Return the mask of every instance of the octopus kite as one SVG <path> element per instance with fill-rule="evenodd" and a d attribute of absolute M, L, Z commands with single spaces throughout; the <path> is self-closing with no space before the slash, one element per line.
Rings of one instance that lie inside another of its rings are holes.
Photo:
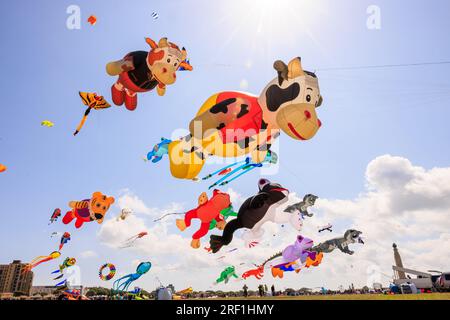
<path fill-rule="evenodd" d="M 147 273 L 151 268 L 152 264 L 149 262 L 143 262 L 138 265 L 138 266 L 136 270 L 136 273 L 129 274 L 114 281 L 113 286 L 113 290 L 119 293 L 124 293 L 122 292 L 127 291 L 131 283 L 137 280 L 143 275 Z"/>

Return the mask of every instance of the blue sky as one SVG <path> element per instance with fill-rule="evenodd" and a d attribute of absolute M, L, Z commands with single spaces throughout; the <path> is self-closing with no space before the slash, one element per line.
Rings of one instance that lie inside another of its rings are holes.
<path fill-rule="evenodd" d="M 267 1 L 136 1 L 132 3 L 121 1 L 27 1 L 1 2 L 0 8 L 4 14 L 0 22 L 3 49 L 0 54 L 3 76 L 0 82 L 3 89 L 0 122 L 0 162 L 9 168 L 0 175 L 0 197 L 2 220 L 0 224 L 0 262 L 6 263 L 14 259 L 28 260 L 51 251 L 56 245 L 49 235 L 52 231 L 73 231 L 73 238 L 63 255 L 76 255 L 82 251 L 93 250 L 99 255 L 98 261 L 84 261 L 84 269 L 97 269 L 102 262 L 114 257 L 120 265 L 141 257 L 129 252 L 117 252 L 99 243 L 96 237 L 98 224 L 90 224 L 77 231 L 61 224 L 48 226 L 48 219 L 55 206 L 66 210 L 68 201 L 84 199 L 97 190 L 118 198 L 122 189 L 129 189 L 150 207 L 163 208 L 174 202 L 191 206 L 208 184 L 176 180 L 170 176 L 167 160 L 153 166 L 140 158 L 163 136 L 170 136 L 174 129 L 185 128 L 203 101 L 215 92 L 240 89 L 243 78 L 248 82 L 247 92 L 258 94 L 275 75 L 272 64 L 277 58 L 286 61 L 301 55 L 304 69 L 317 72 L 324 101 L 318 112 L 323 125 L 315 138 L 307 142 L 299 142 L 282 135 L 279 143 L 280 171 L 272 178 L 299 194 L 314 193 L 325 199 L 346 199 L 355 197 L 364 189 L 366 165 L 381 154 L 399 155 L 424 168 L 448 166 L 450 157 L 448 123 L 450 94 L 449 65 L 353 70 L 319 70 L 332 67 L 396 64 L 450 60 L 448 1 L 376 1 L 282 1 L 277 6 Z M 164 98 L 153 92 L 140 95 L 138 109 L 133 112 L 114 106 L 108 110 L 92 112 L 84 128 L 77 137 L 71 136 L 84 111 L 77 91 L 96 91 L 110 100 L 110 86 L 116 80 L 105 73 L 105 63 L 122 57 L 130 51 L 147 49 L 146 35 L 156 40 L 164 36 L 187 49 L 194 72 L 180 72 L 176 83 L 168 88 Z M 244 175 L 232 188 L 246 197 L 255 193 L 258 173 Z M 66 29 L 66 8 L 72 4 L 81 6 L 81 30 Z M 366 28 L 367 8 L 372 3 L 381 8 L 381 30 L 370 30 Z M 48 283 L 47 270 L 54 266 L 36 272 L 37 283 Z M 85 21 L 91 13 L 99 19 L 94 27 Z M 53 128 L 41 127 L 40 122 L 47 119 L 56 123 Z M 86 276 L 87 284 L 96 282 L 94 273 Z M 158 12 L 160 18 L 152 20 L 151 12 Z M 118 210 L 116 206 L 110 213 L 114 216 Z"/>

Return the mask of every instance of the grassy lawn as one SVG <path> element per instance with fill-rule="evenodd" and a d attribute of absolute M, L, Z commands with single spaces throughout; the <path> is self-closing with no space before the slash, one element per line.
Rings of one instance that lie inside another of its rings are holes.
<path fill-rule="evenodd" d="M 450 293 L 427 293 L 425 294 L 386 295 L 382 294 L 371 294 L 337 295 L 329 295 L 321 296 L 323 295 L 301 296 L 288 296 L 266 297 L 261 298 L 259 297 L 250 297 L 245 299 L 232 297 L 223 300 L 450 300 Z"/>

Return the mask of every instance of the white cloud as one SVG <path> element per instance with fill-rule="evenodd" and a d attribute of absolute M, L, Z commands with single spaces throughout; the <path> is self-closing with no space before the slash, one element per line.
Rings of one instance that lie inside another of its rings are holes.
<path fill-rule="evenodd" d="M 85 259 L 90 258 L 97 257 L 97 253 L 91 250 L 87 250 L 82 252 L 81 251 L 80 256 Z"/>

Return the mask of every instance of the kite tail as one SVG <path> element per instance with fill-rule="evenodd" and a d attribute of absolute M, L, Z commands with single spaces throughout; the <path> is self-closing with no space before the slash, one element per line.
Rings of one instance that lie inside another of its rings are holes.
<path fill-rule="evenodd" d="M 84 115 L 77 128 L 73 135 L 77 135 L 83 126 L 86 120 L 88 115 L 89 115 L 91 108 L 87 108 L 87 110 L 86 110 Z"/>
<path fill-rule="evenodd" d="M 277 253 L 266 260 L 260 265 L 265 266 L 265 264 L 274 259 L 282 256 L 282 252 L 279 252 Z"/>
<path fill-rule="evenodd" d="M 211 247 L 213 253 L 215 253 L 219 251 L 222 246 L 227 245 L 232 241 L 234 232 L 239 229 L 243 227 L 242 222 L 238 219 L 234 219 L 226 224 L 225 228 L 223 232 L 222 236 L 212 235 L 210 237 L 210 249 Z"/>

